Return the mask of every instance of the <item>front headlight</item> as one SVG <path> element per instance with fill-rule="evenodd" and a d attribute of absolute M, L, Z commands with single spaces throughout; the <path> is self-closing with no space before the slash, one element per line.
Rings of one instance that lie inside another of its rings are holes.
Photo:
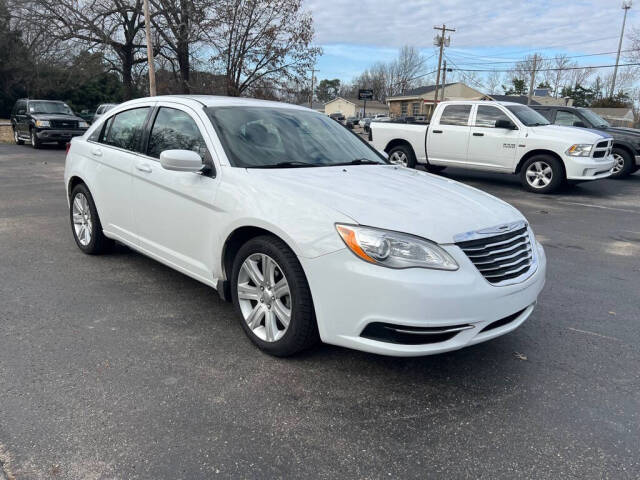
<path fill-rule="evenodd" d="M 567 155 L 574 156 L 590 156 L 593 145 L 591 144 L 575 144 L 570 147 L 566 152 Z"/>
<path fill-rule="evenodd" d="M 79 125 L 79 128 L 88 128 L 89 126 L 89 124 L 88 123 L 84 121 L 80 121 L 78 125 Z"/>
<path fill-rule="evenodd" d="M 50 121 L 42 120 L 37 120 L 36 119 L 35 126 L 40 128 L 43 127 L 50 127 Z"/>
<path fill-rule="evenodd" d="M 368 227 L 340 224 L 336 224 L 336 229 L 347 246 L 355 255 L 366 261 L 377 265 L 399 269 L 412 267 L 445 270 L 457 270 L 458 266 L 454 259 L 442 248 L 433 242 L 422 238 L 402 233 Z"/>

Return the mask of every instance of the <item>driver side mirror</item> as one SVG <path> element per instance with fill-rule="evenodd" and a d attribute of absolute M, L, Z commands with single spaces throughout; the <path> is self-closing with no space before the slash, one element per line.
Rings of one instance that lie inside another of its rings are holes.
<path fill-rule="evenodd" d="M 512 121 L 504 119 L 497 119 L 495 123 L 494 128 L 498 128 L 511 130 L 515 130 L 519 129 L 517 127 Z"/>
<path fill-rule="evenodd" d="M 584 122 L 580 121 L 575 121 L 574 123 L 573 121 L 573 126 L 576 127 L 586 128 L 586 126 Z"/>
<path fill-rule="evenodd" d="M 190 150 L 166 150 L 160 153 L 160 163 L 163 168 L 170 171 L 187 172 L 198 172 L 202 170 L 203 166 L 202 160 L 199 154 Z"/>

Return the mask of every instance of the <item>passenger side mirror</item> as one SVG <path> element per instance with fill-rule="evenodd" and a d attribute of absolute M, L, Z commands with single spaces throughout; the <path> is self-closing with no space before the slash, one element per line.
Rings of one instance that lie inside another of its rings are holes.
<path fill-rule="evenodd" d="M 586 128 L 586 126 L 584 122 L 580 121 L 575 121 L 574 123 L 573 121 L 573 126 L 576 127 Z"/>
<path fill-rule="evenodd" d="M 166 170 L 184 172 L 198 172 L 202 170 L 203 166 L 202 160 L 199 154 L 190 150 L 166 150 L 160 153 L 160 162 L 162 167 Z"/>
<path fill-rule="evenodd" d="M 516 130 L 518 128 L 517 127 L 514 123 L 509 120 L 503 119 L 497 119 L 495 123 L 494 127 L 497 128 L 512 130 Z"/>

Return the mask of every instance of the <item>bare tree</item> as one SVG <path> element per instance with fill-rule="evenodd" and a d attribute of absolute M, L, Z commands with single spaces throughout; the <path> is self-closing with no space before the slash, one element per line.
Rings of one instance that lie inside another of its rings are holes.
<path fill-rule="evenodd" d="M 144 18 L 142 14 L 142 0 L 24 0 L 22 9 L 34 23 L 38 23 L 42 29 L 47 31 L 48 38 L 66 42 L 76 42 L 89 51 L 102 51 L 105 58 L 122 77 L 126 99 L 132 97 L 134 85 L 133 72 L 136 65 L 147 61 L 143 51 L 146 47 L 143 31 L 144 27 Z"/>
<path fill-rule="evenodd" d="M 277 87 L 282 87 L 288 82 L 305 78 L 308 71 L 315 63 L 316 57 L 321 53 L 321 49 L 312 46 L 313 28 L 311 15 L 302 10 L 302 0 L 217 0 L 214 19 L 208 32 L 208 42 L 217 50 L 217 56 L 212 59 L 215 69 L 222 72 L 226 77 L 226 90 L 228 95 L 238 96 L 268 81 Z"/>
<path fill-rule="evenodd" d="M 547 65 L 550 70 L 545 71 L 543 75 L 544 81 L 551 86 L 552 91 L 555 98 L 559 97 L 562 87 L 564 86 L 570 71 L 567 69 L 572 66 L 572 65 L 568 57 L 564 54 L 559 54 L 549 61 Z"/>
<path fill-rule="evenodd" d="M 490 95 L 494 95 L 499 93 L 499 88 L 504 82 L 502 73 L 494 70 L 490 73 L 487 76 L 484 83 L 486 86 L 487 93 Z"/>

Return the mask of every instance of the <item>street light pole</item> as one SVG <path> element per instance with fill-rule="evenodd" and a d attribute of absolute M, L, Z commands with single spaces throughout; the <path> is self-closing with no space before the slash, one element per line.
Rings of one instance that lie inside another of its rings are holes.
<path fill-rule="evenodd" d="M 144 0 L 144 7 L 145 27 L 147 47 L 148 64 L 149 76 L 149 86 L 150 96 L 156 96 L 156 85 L 155 70 L 153 48 L 152 40 L 151 35 L 150 20 L 149 5 L 149 0 Z"/>
<path fill-rule="evenodd" d="M 628 10 L 630 9 L 632 4 L 632 0 L 624 0 L 622 4 L 622 9 L 624 9 L 624 14 L 622 27 L 619 42 L 615 66 L 613 74 L 611 87 L 610 94 L 610 98 L 613 98 L 615 91 L 615 85 L 618 67 L 620 56 L 623 39 L 626 20 Z"/>

